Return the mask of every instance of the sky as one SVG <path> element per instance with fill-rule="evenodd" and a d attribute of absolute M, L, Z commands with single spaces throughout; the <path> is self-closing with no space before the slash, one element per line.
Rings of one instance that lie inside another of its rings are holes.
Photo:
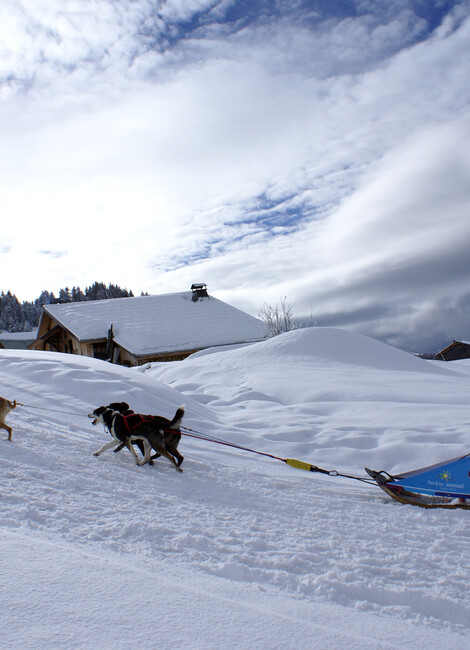
<path fill-rule="evenodd" d="M 193 282 L 206 282 L 211 294 L 255 315 L 264 303 L 273 305 L 285 297 L 296 315 L 320 326 L 336 326 L 355 330 L 410 350 L 433 351 L 455 339 L 470 339 L 470 218 L 470 3 L 441 0 L 270 0 L 8 0 L 0 5 L 0 208 L 3 235 L 0 241 L 0 289 L 13 291 L 20 300 L 35 300 L 42 291 L 109 281 L 135 292 L 161 293 L 187 290 Z"/>

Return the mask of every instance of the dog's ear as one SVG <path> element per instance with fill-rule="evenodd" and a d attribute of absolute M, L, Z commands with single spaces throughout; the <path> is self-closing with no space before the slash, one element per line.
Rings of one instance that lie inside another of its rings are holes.
<path fill-rule="evenodd" d="M 108 405 L 108 408 L 119 412 L 122 413 L 128 410 L 129 410 L 129 405 L 125 402 L 113 402 Z"/>
<path fill-rule="evenodd" d="M 98 416 L 102 414 L 107 410 L 108 410 L 107 407 L 103 406 L 101 406 L 97 408 L 92 412 L 97 416 Z"/>

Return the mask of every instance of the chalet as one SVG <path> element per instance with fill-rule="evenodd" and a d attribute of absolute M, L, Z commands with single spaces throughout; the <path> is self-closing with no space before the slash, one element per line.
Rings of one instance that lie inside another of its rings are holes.
<path fill-rule="evenodd" d="M 453 342 L 435 355 L 435 359 L 448 361 L 462 359 L 470 358 L 470 342 L 453 340 Z"/>
<path fill-rule="evenodd" d="M 37 339 L 29 347 L 33 349 L 62 352 L 104 359 L 123 365 L 134 366 L 153 361 L 169 361 L 182 359 L 197 351 L 211 347 L 256 342 L 266 338 L 266 332 L 263 322 L 209 295 L 205 284 L 194 284 L 188 292 L 69 303 L 44 305 L 38 329 Z"/>
<path fill-rule="evenodd" d="M 26 349 L 35 341 L 37 334 L 37 330 L 35 329 L 29 332 L 0 332 L 0 349 Z"/>

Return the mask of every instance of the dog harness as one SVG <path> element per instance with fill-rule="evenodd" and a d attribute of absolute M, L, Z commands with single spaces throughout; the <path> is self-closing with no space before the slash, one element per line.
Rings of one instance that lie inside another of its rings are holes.
<path fill-rule="evenodd" d="M 116 413 L 114 417 L 111 425 L 110 432 L 113 437 L 116 437 L 113 432 L 115 424 L 116 418 L 120 416 L 129 435 L 143 423 L 146 422 L 150 423 L 154 423 L 153 416 L 146 416 L 137 413 L 133 413 L 128 415 L 124 415 Z M 160 426 L 159 429 L 161 432 L 168 433 L 178 433 L 178 431 Z"/>
<path fill-rule="evenodd" d="M 131 414 L 125 416 L 121 415 L 122 420 L 129 434 L 133 431 L 144 422 L 149 420 L 141 414 Z"/>

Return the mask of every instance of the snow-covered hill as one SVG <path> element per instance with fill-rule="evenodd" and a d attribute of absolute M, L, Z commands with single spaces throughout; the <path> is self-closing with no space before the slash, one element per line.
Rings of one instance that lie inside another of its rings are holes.
<path fill-rule="evenodd" d="M 109 438 L 104 431 L 91 425 L 86 413 L 102 403 L 124 399 L 136 410 L 172 416 L 178 404 L 186 403 L 185 425 L 254 449 L 360 475 L 364 466 L 393 471 L 411 469 L 470 451 L 468 390 L 470 371 L 468 362 L 445 363 L 424 361 L 373 340 L 341 330 L 317 328 L 293 332 L 251 346 L 200 353 L 183 361 L 128 369 L 81 357 L 25 351 L 0 351 L 0 395 L 24 403 L 7 417 L 13 429 L 13 443 L 0 433 L 0 617 L 3 648 L 326 648 L 467 647 L 470 640 L 470 597 L 466 588 L 470 566 L 470 511 L 423 510 L 394 503 L 377 487 L 293 469 L 279 461 L 185 437 L 179 447 L 185 458 L 182 475 L 160 458 L 153 467 L 135 467 L 127 450 L 95 457 L 91 454 Z"/>

